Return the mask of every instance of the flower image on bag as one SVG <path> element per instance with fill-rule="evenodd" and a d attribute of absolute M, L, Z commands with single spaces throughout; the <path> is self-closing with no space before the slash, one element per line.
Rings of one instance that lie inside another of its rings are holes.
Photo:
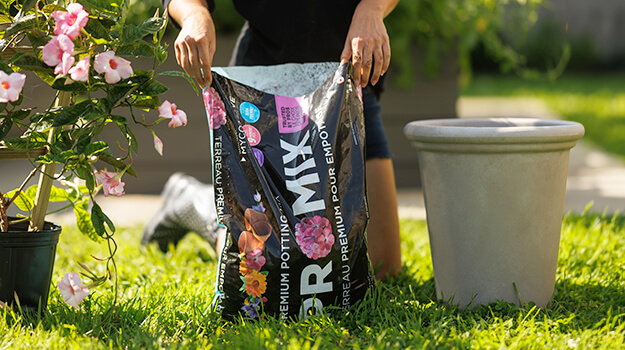
<path fill-rule="evenodd" d="M 213 72 L 213 83 L 203 93 L 211 137 L 215 202 L 219 222 L 227 228 L 227 237 L 218 265 L 215 307 L 227 321 L 238 317 L 257 318 L 270 314 L 283 320 L 323 313 L 326 306 L 338 306 L 345 312 L 365 297 L 374 284 L 366 248 L 365 230 L 368 218 L 365 186 L 364 123 L 362 107 L 357 88 L 348 74 L 349 64 L 344 64 L 332 69 L 315 90 L 304 96 L 283 96 L 260 90 Z M 274 66 L 274 72 L 283 72 L 284 66 Z M 254 67 L 235 67 L 253 72 Z"/>
<path fill-rule="evenodd" d="M 325 257 L 330 251 L 335 240 L 332 234 L 332 229 L 328 219 L 318 216 L 303 218 L 300 222 L 296 224 L 296 237 L 298 245 L 307 256 L 315 260 L 321 257 Z"/>
<path fill-rule="evenodd" d="M 222 125 L 226 124 L 226 113 L 224 105 L 216 91 L 212 88 L 208 88 L 203 91 L 203 97 L 207 113 L 209 124 L 210 129 L 218 129 Z"/>

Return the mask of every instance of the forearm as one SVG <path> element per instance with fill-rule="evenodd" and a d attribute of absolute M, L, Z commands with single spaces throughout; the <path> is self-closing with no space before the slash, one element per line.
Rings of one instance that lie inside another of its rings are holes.
<path fill-rule="evenodd" d="M 192 15 L 199 15 L 206 16 L 212 20 L 207 4 L 205 0 L 171 0 L 168 5 L 167 9 L 171 18 L 177 22 L 181 26 L 183 25 L 185 20 Z"/>
<path fill-rule="evenodd" d="M 390 14 L 396 6 L 399 0 L 361 0 L 360 5 L 364 5 L 373 10 L 380 13 L 383 18 Z"/>

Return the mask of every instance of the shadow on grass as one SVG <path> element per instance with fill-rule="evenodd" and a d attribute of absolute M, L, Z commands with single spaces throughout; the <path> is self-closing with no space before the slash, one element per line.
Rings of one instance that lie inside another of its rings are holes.
<path fill-rule="evenodd" d="M 548 310 L 556 314 L 569 315 L 576 315 L 576 322 L 581 329 L 590 329 L 594 327 L 609 315 L 617 315 L 625 320 L 625 289 L 614 281 L 618 279 L 616 275 L 614 279 L 609 280 L 614 282 L 607 285 L 603 285 L 595 283 L 589 283 L 585 284 L 573 283 L 566 280 L 557 282 L 555 288 L 554 294 L 548 308 Z"/>

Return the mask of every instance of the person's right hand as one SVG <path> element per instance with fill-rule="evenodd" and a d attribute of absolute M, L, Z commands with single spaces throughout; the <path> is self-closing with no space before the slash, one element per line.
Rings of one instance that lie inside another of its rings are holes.
<path fill-rule="evenodd" d="M 174 44 L 176 58 L 178 63 L 184 70 L 188 74 L 195 79 L 202 89 L 203 88 L 210 85 L 212 80 L 211 71 L 212 60 L 216 49 L 216 40 L 214 24 L 209 12 L 205 7 L 185 17 L 181 22 L 181 30 Z"/>

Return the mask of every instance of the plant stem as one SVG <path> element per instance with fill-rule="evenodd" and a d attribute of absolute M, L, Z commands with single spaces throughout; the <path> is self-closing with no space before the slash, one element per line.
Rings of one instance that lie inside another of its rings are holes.
<path fill-rule="evenodd" d="M 33 169 L 25 179 L 11 199 L 5 202 L 6 206 L 10 206 L 23 190 L 24 188 L 27 184 L 34 176 L 40 169 L 43 165 L 44 164 L 40 164 L 35 168 Z"/>

